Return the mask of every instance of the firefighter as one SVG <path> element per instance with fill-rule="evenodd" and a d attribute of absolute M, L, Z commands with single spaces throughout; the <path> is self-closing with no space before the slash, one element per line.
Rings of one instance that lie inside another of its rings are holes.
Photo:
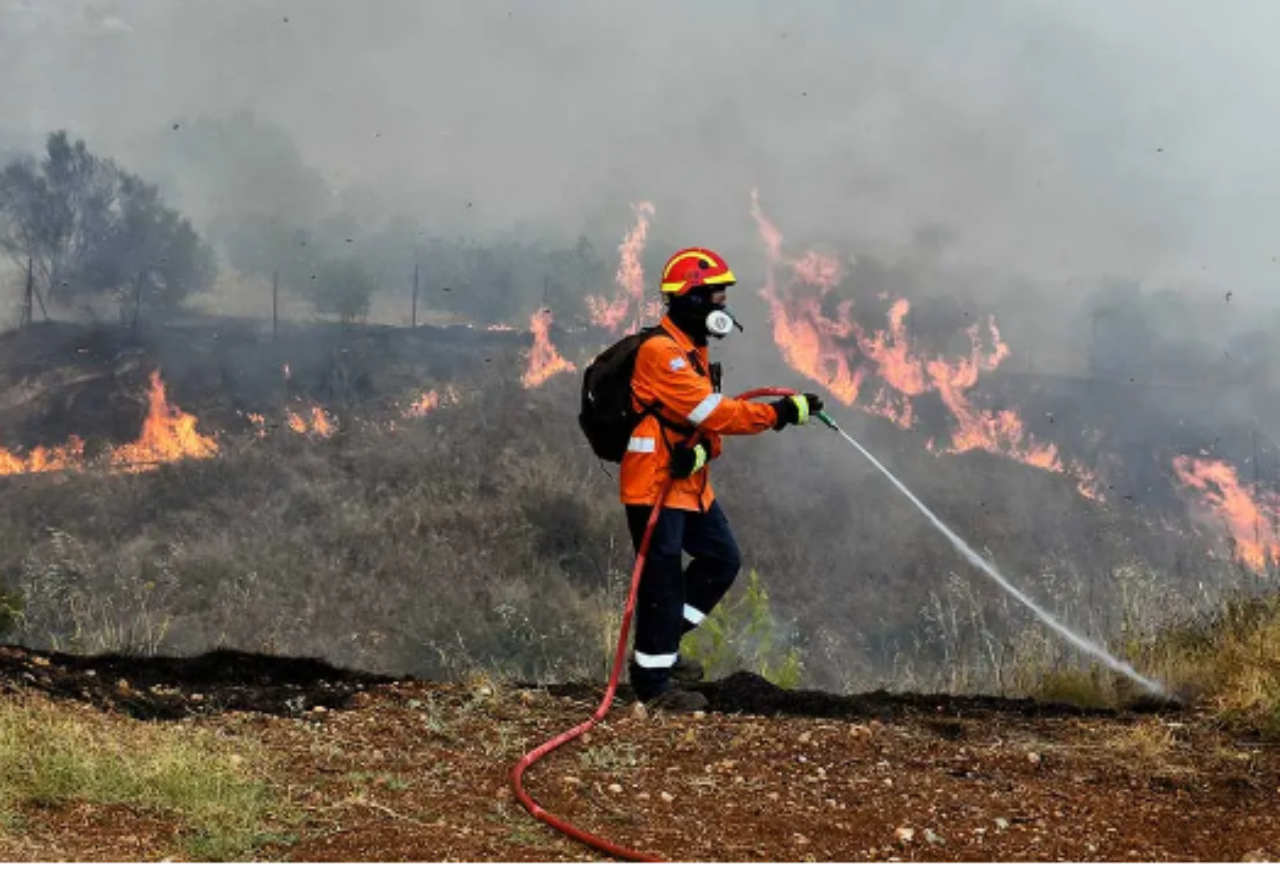
<path fill-rule="evenodd" d="M 824 406 L 816 394 L 796 394 L 768 404 L 737 400 L 719 393 L 718 368 L 709 363 L 708 337 L 724 338 L 737 324 L 726 305 L 726 290 L 737 282 L 724 259 L 706 248 L 692 248 L 675 253 L 662 269 L 661 290 L 666 306 L 660 332 L 640 345 L 632 378 L 633 409 L 645 414 L 632 432 L 620 470 L 620 490 L 634 547 L 638 550 L 654 504 L 666 480 L 673 482 L 654 529 L 638 593 L 634 647 L 629 666 L 630 681 L 638 699 L 649 706 L 679 712 L 694 711 L 707 706 L 705 696 L 686 687 L 703 679 L 704 667 L 678 657 L 681 637 L 698 626 L 728 591 L 742 566 L 738 546 L 710 483 L 708 463 L 721 455 L 723 435 L 751 435 L 804 423 Z M 686 571 L 682 566 L 682 551 L 693 557 Z M 695 446 L 685 444 L 696 430 L 700 434 Z"/>

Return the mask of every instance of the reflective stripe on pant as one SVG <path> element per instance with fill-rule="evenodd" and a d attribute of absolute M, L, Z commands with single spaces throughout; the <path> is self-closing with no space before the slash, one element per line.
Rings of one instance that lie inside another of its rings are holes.
<path fill-rule="evenodd" d="M 675 664 L 681 636 L 696 627 L 726 594 L 741 568 L 740 552 L 726 518 L 717 501 L 704 513 L 667 508 L 660 513 L 651 539 L 645 569 L 641 579 L 635 616 L 635 649 L 630 671 L 632 686 L 643 701 L 667 689 L 670 668 Z M 639 548 L 652 507 L 628 505 L 626 511 L 634 548 Z M 682 570 L 682 551 L 693 557 L 687 570 Z"/>

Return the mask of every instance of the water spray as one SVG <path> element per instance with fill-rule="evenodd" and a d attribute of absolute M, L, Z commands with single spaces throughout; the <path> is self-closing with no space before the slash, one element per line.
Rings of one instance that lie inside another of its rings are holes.
<path fill-rule="evenodd" d="M 861 444 L 847 433 L 826 412 L 818 412 L 815 416 L 849 442 L 907 498 L 948 540 L 973 566 L 979 569 L 1030 610 L 1035 616 L 1082 652 L 1102 662 L 1113 671 L 1128 677 L 1148 691 L 1162 698 L 1168 698 L 1168 692 L 1160 683 L 1137 672 L 1131 665 L 1116 657 L 1096 643 L 1072 631 L 1006 579 L 998 569 L 975 551 L 943 522 Z"/>

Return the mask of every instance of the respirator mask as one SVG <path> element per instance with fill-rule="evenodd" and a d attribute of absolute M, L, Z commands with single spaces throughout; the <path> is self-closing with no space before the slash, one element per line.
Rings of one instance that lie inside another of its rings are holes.
<path fill-rule="evenodd" d="M 717 304 L 710 301 L 711 288 L 699 288 L 684 296 L 671 300 L 669 312 L 672 320 L 687 334 L 696 341 L 704 343 L 707 337 L 722 339 L 728 336 L 735 327 L 740 331 L 745 331 L 725 303 Z"/>
<path fill-rule="evenodd" d="M 707 335 L 722 339 L 729 335 L 733 328 L 737 327 L 740 332 L 745 330 L 726 306 L 712 306 L 712 310 L 706 315 L 704 322 Z"/>

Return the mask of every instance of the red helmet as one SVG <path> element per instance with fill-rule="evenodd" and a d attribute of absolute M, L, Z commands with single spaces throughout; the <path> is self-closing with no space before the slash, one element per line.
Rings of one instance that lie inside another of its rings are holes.
<path fill-rule="evenodd" d="M 667 298 L 683 296 L 696 286 L 730 287 L 736 283 L 736 278 L 723 258 L 707 248 L 689 248 L 678 252 L 668 260 L 662 272 L 661 291 Z"/>

